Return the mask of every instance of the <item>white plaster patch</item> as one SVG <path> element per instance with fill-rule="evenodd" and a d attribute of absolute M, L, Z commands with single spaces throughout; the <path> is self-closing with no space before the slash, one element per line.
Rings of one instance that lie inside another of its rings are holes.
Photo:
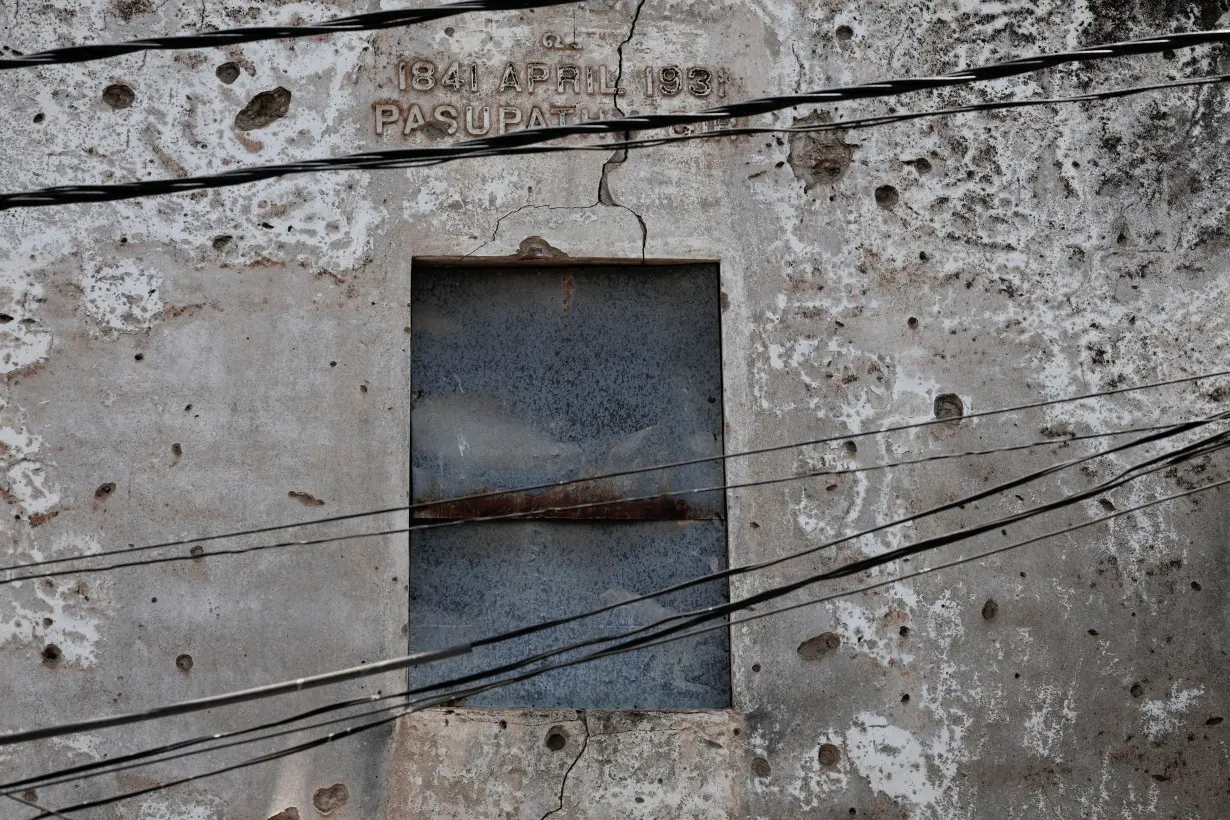
<path fill-rule="evenodd" d="M 203 793 L 179 794 L 160 792 L 143 799 L 137 808 L 136 819 L 141 820 L 221 820 L 226 814 L 223 802 L 220 798 Z"/>
<path fill-rule="evenodd" d="M 18 508 L 25 517 L 48 513 L 60 502 L 60 495 L 48 480 L 42 466 L 36 459 L 42 445 L 42 439 L 29 431 L 24 414 L 21 409 L 0 398 L 0 498 Z"/>
<path fill-rule="evenodd" d="M 162 313 L 164 305 L 160 292 L 161 277 L 140 267 L 133 262 L 125 260 L 111 265 L 95 265 L 82 276 L 80 283 L 82 290 L 82 306 L 86 314 L 106 329 L 124 333 L 130 333 L 148 329 Z"/>
<path fill-rule="evenodd" d="M 780 779 L 785 783 L 757 778 L 751 782 L 756 791 L 766 791 L 776 787 L 796 800 L 803 811 L 815 811 L 825 806 L 831 806 L 834 798 L 829 796 L 843 793 L 849 786 L 851 767 L 848 756 L 842 756 L 835 766 L 816 766 L 820 744 L 831 743 L 840 747 L 843 741 L 840 732 L 826 732 L 817 739 L 817 744 L 800 760 L 791 775 Z"/>
<path fill-rule="evenodd" d="M 887 604 L 874 610 L 860 606 L 847 599 L 833 601 L 832 608 L 837 632 L 845 646 L 868 655 L 884 665 L 908 664 L 915 656 L 900 649 L 896 637 L 898 624 L 886 622 L 885 616 L 892 609 Z"/>
<path fill-rule="evenodd" d="M 790 511 L 800 529 L 808 535 L 822 535 L 826 540 L 829 536 L 832 529 L 830 522 L 817 505 L 808 498 L 805 490 L 798 504 L 790 505 Z"/>
<path fill-rule="evenodd" d="M 86 756 L 94 760 L 102 759 L 105 753 L 101 739 L 95 736 L 84 734 L 76 734 L 49 740 L 51 744 L 63 750 Z"/>
<path fill-rule="evenodd" d="M 1202 685 L 1180 691 L 1179 684 L 1175 684 L 1165 699 L 1150 699 L 1143 702 L 1140 707 L 1141 711 L 1143 731 L 1150 741 L 1156 741 L 1164 735 L 1178 730 L 1180 725 L 1178 717 L 1192 708 L 1198 698 L 1206 692 Z"/>
<path fill-rule="evenodd" d="M 943 790 L 931 779 L 923 746 L 909 731 L 889 724 L 886 718 L 871 713 L 860 713 L 856 719 L 857 726 L 847 731 L 845 737 L 845 751 L 856 771 L 867 780 L 873 790 L 918 807 L 934 807 L 940 799 Z"/>
<path fill-rule="evenodd" d="M 1026 720 L 1024 743 L 1040 757 L 1057 757 L 1065 727 L 1073 723 L 1076 718 L 1073 693 L 1070 689 L 1061 699 L 1061 693 L 1058 687 L 1052 684 L 1044 684 L 1036 688 L 1037 705 Z"/>
<path fill-rule="evenodd" d="M 40 326 L 35 315 L 35 308 L 43 299 L 43 288 L 30 279 L 28 275 L 7 271 L 0 274 L 0 376 L 32 367 L 46 360 L 52 347 L 52 332 Z"/>
<path fill-rule="evenodd" d="M 28 593 L 22 596 L 30 602 L 27 606 L 12 598 L 6 602 L 7 615 L 0 617 L 0 647 L 10 644 L 37 644 L 42 647 L 52 643 L 60 649 L 62 663 L 83 668 L 93 666 L 97 659 L 97 645 L 100 639 L 101 616 L 86 598 L 98 600 L 100 589 L 91 591 L 74 581 L 49 587 L 45 581 L 29 584 L 20 584 Z"/>

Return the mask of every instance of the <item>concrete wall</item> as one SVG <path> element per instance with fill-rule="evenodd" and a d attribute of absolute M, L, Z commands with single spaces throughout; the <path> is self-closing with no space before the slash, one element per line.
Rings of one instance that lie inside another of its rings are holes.
<path fill-rule="evenodd" d="M 530 236 L 572 256 L 720 260 L 728 452 L 930 417 L 936 394 L 956 393 L 969 412 L 1223 368 L 1227 341 L 1227 96 L 1217 88 L 1160 93 L 1102 104 L 953 117 L 833 135 L 726 139 L 621 155 L 602 152 L 467 162 L 415 171 L 295 177 L 201 194 L 0 214 L 0 498 L 0 556 L 6 564 L 404 503 L 408 491 L 409 283 L 415 256 L 513 256 Z M 989 560 L 733 630 L 734 714 L 431 713 L 308 753 L 137 799 L 96 815 L 132 818 L 449 817 L 1221 817 L 1227 800 L 1228 613 L 1225 494 L 1210 493 Z M 575 7 L 459 19 L 413 29 L 176 53 L 3 74 L 5 189 L 177 175 L 445 139 L 447 115 L 402 136 L 412 102 L 452 105 L 441 93 L 398 89 L 398 57 L 477 63 L 488 86 L 506 62 L 606 66 L 628 78 L 624 112 L 696 107 L 718 98 L 645 96 L 644 69 L 675 65 L 722 69 L 727 99 L 913 74 L 1163 30 L 1230 24 L 1218 2 L 846 3 L 591 0 Z M 0 724 L 6 730 L 137 708 L 392 656 L 405 650 L 407 551 L 404 536 L 10 585 L 0 590 Z M 1092 447 L 1062 436 L 1198 416 L 1225 407 L 1225 385 L 1210 382 L 997 417 L 729 465 L 731 481 L 828 464 L 861 464 L 1057 437 L 1052 447 L 729 494 L 731 564 L 773 556 L 951 499 Z M 11 0 L 0 8 L 6 47 L 25 51 L 168 32 L 328 17 L 380 4 Z M 306 696 L 0 752 L 0 769 L 14 777 L 401 684 L 391 676 Z M 1065 93 L 1230 69 L 1223 49 L 1099 65 L 892 101 L 897 109 Z M 814 569 L 1090 486 L 1126 462 L 1118 458 L 735 583 L 740 596 Z M 55 807 L 238 759 L 228 753 L 34 794 Z M 1225 475 L 1220 456 L 1202 471 L 1158 475 L 1106 500 L 1121 507 Z M 471 101 L 517 128 L 554 101 L 488 89 Z M 1093 503 L 1007 532 L 1016 539 L 1104 513 Z M 946 558 L 1006 542 L 998 536 L 948 550 Z M 840 642 L 823 653 L 798 648 L 828 632 Z M 374 531 L 400 523 L 391 516 L 346 527 Z M 815 114 L 802 108 L 771 120 L 781 127 Z M 875 102 L 821 115 L 886 112 Z M 558 725 L 569 735 L 559 750 L 543 740 Z M 596 93 L 593 116 L 617 107 Z M 0 817 L 32 815 L 11 802 Z"/>

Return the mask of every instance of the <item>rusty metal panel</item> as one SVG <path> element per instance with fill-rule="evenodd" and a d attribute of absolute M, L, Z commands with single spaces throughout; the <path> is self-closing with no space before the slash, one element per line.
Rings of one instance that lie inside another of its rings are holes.
<path fill-rule="evenodd" d="M 412 285 L 412 446 L 414 499 L 419 502 L 604 474 L 617 470 L 721 454 L 722 429 L 718 283 L 715 265 L 672 267 L 416 268 Z M 686 496 L 683 506 L 654 498 L 672 490 L 721 484 L 721 464 L 713 463 L 571 487 L 546 497 L 494 498 L 452 509 L 420 509 L 419 517 L 471 517 L 531 508 L 568 506 L 630 496 L 656 499 L 640 506 L 590 507 L 566 517 L 678 519 L 720 516 L 724 500 L 721 493 Z"/>
<path fill-rule="evenodd" d="M 718 455 L 723 452 L 718 279 L 716 265 L 511 267 L 416 266 L 412 286 L 412 491 L 418 503 Z M 416 511 L 417 519 L 478 518 L 522 512 L 534 521 L 492 521 L 411 533 L 410 648 L 437 647 L 607 604 L 726 566 L 724 497 L 721 491 L 672 497 L 674 491 L 722 484 L 720 461 L 539 491 L 444 503 Z M 567 669 L 477 697 L 473 705 L 597 708 L 718 708 L 730 704 L 728 637 L 718 632 L 625 657 Z M 410 674 L 412 686 L 503 662 L 600 632 L 621 631 L 670 613 L 726 601 L 726 584 L 715 583 L 539 636 L 532 636 Z"/>
<path fill-rule="evenodd" d="M 414 650 L 445 647 L 546 619 L 593 609 L 710 572 L 724 565 L 724 525 L 721 521 L 643 522 L 488 522 L 415 533 L 411 548 L 410 647 Z M 728 637 L 724 631 L 548 673 L 468 700 L 466 705 L 595 708 L 717 708 L 730 706 Z M 597 635 L 622 632 L 672 614 L 726 601 L 726 584 L 719 582 L 618 609 L 579 623 L 478 650 L 474 654 L 410 671 L 411 686 L 449 679 Z"/>

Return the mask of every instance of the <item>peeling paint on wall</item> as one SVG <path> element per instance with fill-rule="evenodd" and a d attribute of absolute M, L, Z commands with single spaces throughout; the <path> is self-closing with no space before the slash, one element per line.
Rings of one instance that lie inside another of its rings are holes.
<path fill-rule="evenodd" d="M 38 457 L 43 447 L 43 439 L 30 432 L 24 411 L 0 397 L 0 498 L 28 520 L 34 516 L 45 516 L 52 513 L 60 501 L 60 494 L 50 482 Z"/>
<path fill-rule="evenodd" d="M 91 266 L 81 279 L 82 305 L 86 314 L 105 330 L 129 333 L 148 330 L 165 309 L 160 289 L 162 278 L 128 260 L 116 264 Z"/>

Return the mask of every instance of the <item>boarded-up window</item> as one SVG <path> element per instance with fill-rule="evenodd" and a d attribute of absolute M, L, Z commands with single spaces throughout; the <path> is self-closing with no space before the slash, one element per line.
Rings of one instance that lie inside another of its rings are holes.
<path fill-rule="evenodd" d="M 412 288 L 412 490 L 417 503 L 719 455 L 723 451 L 718 272 L 715 265 L 595 265 L 515 267 L 415 264 Z M 670 491 L 722 485 L 720 460 L 679 469 L 613 478 L 539 492 L 505 495 L 418 510 L 415 520 L 476 518 L 527 510 L 544 511 L 532 519 L 472 523 L 413 532 L 410 541 L 410 650 L 437 648 L 616 602 L 726 567 L 724 493 L 669 496 Z M 723 631 L 562 670 L 473 697 L 468 705 L 613 708 L 713 708 L 730 706 L 728 635 Z M 718 581 L 410 672 L 411 686 L 489 667 L 597 634 L 622 631 L 667 615 L 727 601 L 726 585 Z M 552 509 L 629 497 L 644 499 L 559 512 Z"/>

